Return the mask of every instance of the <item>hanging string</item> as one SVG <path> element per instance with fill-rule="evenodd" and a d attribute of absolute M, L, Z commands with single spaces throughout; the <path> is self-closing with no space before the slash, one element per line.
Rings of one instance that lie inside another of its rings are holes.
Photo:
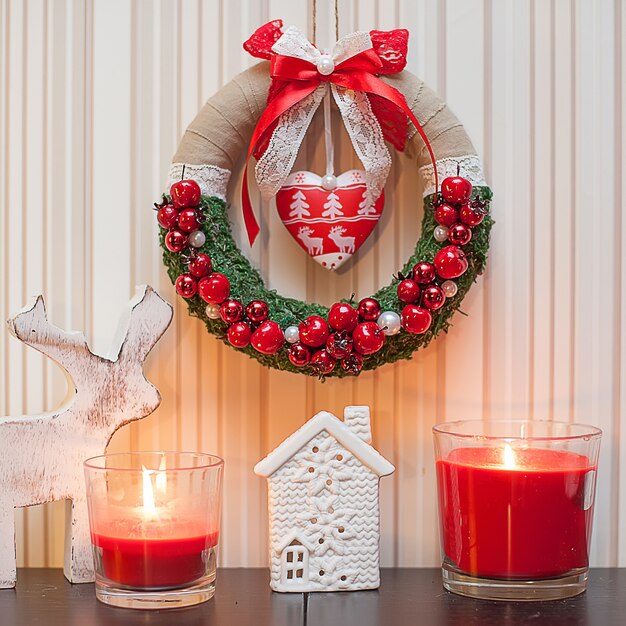
<path fill-rule="evenodd" d="M 316 42 L 317 16 L 317 0 L 313 0 L 312 5 L 312 43 L 315 44 Z M 339 40 L 339 19 L 338 4 L 338 0 L 334 0 L 334 6 L 335 28 L 335 41 Z"/>

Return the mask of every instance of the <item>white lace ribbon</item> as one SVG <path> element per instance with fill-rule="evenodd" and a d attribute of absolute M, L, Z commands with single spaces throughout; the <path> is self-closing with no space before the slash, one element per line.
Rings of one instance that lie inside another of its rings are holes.
<path fill-rule="evenodd" d="M 277 126 L 270 139 L 267 149 L 256 164 L 255 175 L 261 193 L 266 197 L 273 197 L 284 184 L 293 167 L 301 144 L 313 117 L 329 88 L 338 107 L 355 151 L 365 170 L 368 199 L 373 203 L 381 194 L 391 166 L 391 157 L 385 144 L 382 129 L 372 110 L 366 94 L 334 85 L 323 81 L 311 94 L 293 106 L 279 117 Z M 277 54 L 294 57 L 307 61 L 317 66 L 323 54 L 310 43 L 299 29 L 291 26 L 283 34 L 271 49 Z M 371 38 L 367 32 L 356 32 L 342 38 L 335 44 L 331 57 L 335 66 L 363 51 L 372 48 Z"/>

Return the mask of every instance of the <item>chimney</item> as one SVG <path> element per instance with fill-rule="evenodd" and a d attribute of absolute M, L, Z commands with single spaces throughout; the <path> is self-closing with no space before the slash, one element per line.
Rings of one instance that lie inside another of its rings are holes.
<path fill-rule="evenodd" d="M 353 433 L 368 444 L 372 442 L 370 423 L 370 410 L 368 406 L 347 406 L 344 410 L 344 422 Z"/>

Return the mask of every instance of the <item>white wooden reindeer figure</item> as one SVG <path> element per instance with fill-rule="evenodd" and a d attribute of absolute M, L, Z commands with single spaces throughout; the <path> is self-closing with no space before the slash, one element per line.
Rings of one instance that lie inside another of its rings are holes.
<path fill-rule="evenodd" d="M 75 583 L 93 581 L 93 568 L 82 462 L 87 458 L 102 454 L 115 431 L 127 423 L 145 417 L 154 411 L 160 403 L 160 392 L 143 376 L 144 359 L 168 327 L 172 318 L 172 307 L 150 287 L 142 287 L 130 304 L 129 311 L 122 320 L 110 359 L 93 355 L 82 332 L 67 332 L 48 323 L 43 299 L 40 295 L 32 308 L 26 309 L 8 321 L 9 329 L 17 339 L 47 355 L 63 368 L 68 378 L 68 395 L 63 407 L 43 415 L 12 417 L 0 417 L 0 588 L 14 587 L 16 582 L 16 561 L 14 529 L 14 508 L 29 506 L 62 499 L 67 500 L 64 572 L 69 581 Z"/>
<path fill-rule="evenodd" d="M 339 226 L 331 227 L 328 237 L 330 239 L 336 244 L 339 249 L 340 253 L 353 254 L 355 250 L 355 237 L 349 236 L 343 236 L 343 233 L 347 232 L 346 228 Z"/>
<path fill-rule="evenodd" d="M 308 253 L 311 255 L 319 255 L 323 254 L 323 237 L 311 237 L 314 232 L 310 227 L 306 226 L 300 227 L 297 235 L 299 239 L 301 239 L 307 248 Z"/>

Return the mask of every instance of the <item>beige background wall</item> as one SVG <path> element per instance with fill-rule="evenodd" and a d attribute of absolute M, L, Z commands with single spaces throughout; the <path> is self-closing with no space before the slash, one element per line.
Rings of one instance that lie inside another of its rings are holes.
<path fill-rule="evenodd" d="M 626 423 L 621 388 L 626 372 L 626 256 L 624 246 L 625 111 L 624 107 L 626 6 L 623 0 L 340 0 L 340 31 L 405 26 L 412 31 L 408 66 L 446 98 L 473 138 L 495 192 L 495 227 L 489 270 L 470 293 L 451 333 L 406 362 L 363 374 L 359 379 L 326 382 L 266 370 L 207 335 L 198 321 L 187 317 L 161 266 L 151 202 L 158 196 L 179 136 L 206 98 L 252 61 L 240 44 L 260 23 L 278 17 L 310 31 L 311 3 L 303 0 L 0 0 L 0 313 L 3 320 L 43 291 L 52 321 L 63 327 L 85 329 L 96 351 L 106 352 L 119 313 L 138 283 L 148 282 L 177 305 L 174 324 L 148 363 L 148 377 L 163 391 L 164 403 L 155 415 L 115 435 L 113 449 L 185 448 L 216 452 L 227 460 L 222 560 L 226 566 L 265 564 L 265 483 L 251 472 L 255 462 L 319 408 L 340 412 L 347 402 L 372 405 L 376 447 L 398 466 L 396 474 L 382 483 L 382 556 L 384 565 L 434 565 L 438 559 L 434 482 L 430 429 L 435 422 L 454 418 L 515 416 L 592 422 L 605 429 L 592 561 L 605 565 L 626 565 Z M 352 292 L 364 297 L 389 280 L 417 238 L 419 194 L 412 165 L 399 156 L 387 186 L 387 207 L 376 236 L 341 274 L 331 275 L 309 261 L 278 222 L 271 207 L 263 206 L 264 237 L 251 253 L 243 243 L 238 210 L 231 211 L 239 241 L 272 285 L 293 296 L 327 302 Z M 0 414 L 34 413 L 53 406 L 63 397 L 63 378 L 54 367 L 1 331 L 0 336 Z M 63 508 L 54 505 L 17 512 L 19 563 L 32 566 L 61 564 Z M 318 41 L 329 37 L 325 0 L 319 0 Z M 307 145 L 304 160 L 321 172 L 321 145 Z M 355 163 L 345 142 L 338 158 L 344 168 Z"/>

